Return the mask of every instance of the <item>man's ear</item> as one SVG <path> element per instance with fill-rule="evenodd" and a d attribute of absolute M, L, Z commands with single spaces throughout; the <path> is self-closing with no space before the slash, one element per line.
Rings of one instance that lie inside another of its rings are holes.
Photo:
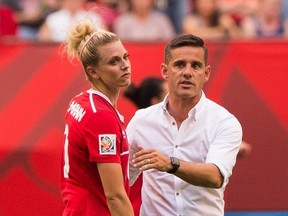
<path fill-rule="evenodd" d="M 168 78 L 168 72 L 167 65 L 163 63 L 162 63 L 160 67 L 161 73 L 164 80 L 167 80 Z"/>
<path fill-rule="evenodd" d="M 99 78 L 99 74 L 97 73 L 96 69 L 90 66 L 89 65 L 86 69 L 87 72 L 91 78 L 98 79 Z"/>
<path fill-rule="evenodd" d="M 205 82 L 207 82 L 208 81 L 210 76 L 211 67 L 209 64 L 207 67 L 206 65 L 205 72 Z"/>

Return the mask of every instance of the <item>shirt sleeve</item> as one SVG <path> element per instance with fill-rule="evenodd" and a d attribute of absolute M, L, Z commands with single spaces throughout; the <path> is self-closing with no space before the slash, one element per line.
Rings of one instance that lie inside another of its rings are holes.
<path fill-rule="evenodd" d="M 90 118 L 85 127 L 85 139 L 89 150 L 90 156 L 90 161 L 99 162 L 103 162 L 120 163 L 121 161 L 120 155 L 121 139 L 122 141 L 121 129 L 119 123 L 115 114 L 109 111 L 98 111 Z"/>
<path fill-rule="evenodd" d="M 229 177 L 232 175 L 232 170 L 236 162 L 237 155 L 239 150 L 242 139 L 242 128 L 239 122 L 234 116 L 230 116 L 221 122 L 219 124 L 216 135 L 213 142 L 210 146 L 206 160 L 207 163 L 212 163 L 216 165 L 219 169 L 224 178 L 224 182 L 223 186 L 225 186 L 228 182 Z"/>

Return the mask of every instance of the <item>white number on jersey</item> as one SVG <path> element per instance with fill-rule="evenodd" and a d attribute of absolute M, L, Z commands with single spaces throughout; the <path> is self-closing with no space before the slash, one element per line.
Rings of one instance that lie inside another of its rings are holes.
<path fill-rule="evenodd" d="M 69 163 L 69 159 L 68 150 L 69 142 L 68 137 L 69 129 L 68 125 L 65 125 L 64 135 L 65 135 L 64 151 L 64 170 L 63 168 L 64 176 L 65 178 L 69 178 L 69 170 L 70 168 Z"/>

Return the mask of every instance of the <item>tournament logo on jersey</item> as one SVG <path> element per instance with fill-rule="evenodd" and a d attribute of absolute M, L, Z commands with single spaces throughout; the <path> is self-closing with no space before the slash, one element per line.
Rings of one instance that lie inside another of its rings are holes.
<path fill-rule="evenodd" d="M 99 149 L 99 154 L 102 155 L 115 155 L 116 153 L 116 135 L 114 134 L 102 134 L 100 135 L 99 136 L 99 144 L 100 142 Z"/>

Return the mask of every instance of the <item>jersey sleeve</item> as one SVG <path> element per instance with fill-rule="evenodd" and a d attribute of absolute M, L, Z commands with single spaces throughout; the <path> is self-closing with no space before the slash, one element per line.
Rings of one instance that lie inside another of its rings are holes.
<path fill-rule="evenodd" d="M 103 162 L 120 163 L 121 161 L 120 157 L 121 141 L 122 139 L 121 128 L 119 125 L 116 114 L 115 114 L 110 111 L 105 111 L 97 111 L 89 120 L 85 126 L 84 135 L 86 140 L 90 155 L 90 161 L 99 162 Z"/>

